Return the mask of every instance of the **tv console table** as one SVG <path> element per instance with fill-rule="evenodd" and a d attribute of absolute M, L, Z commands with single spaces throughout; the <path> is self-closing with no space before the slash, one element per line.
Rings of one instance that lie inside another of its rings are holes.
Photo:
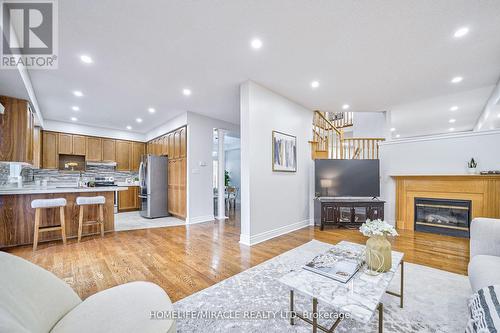
<path fill-rule="evenodd" d="M 351 199 L 329 198 L 320 197 L 315 199 L 314 216 L 315 214 L 315 225 L 320 226 L 320 230 L 323 230 L 325 226 L 350 227 L 358 227 L 368 219 L 384 219 L 384 207 L 385 201 L 373 199 Z"/>

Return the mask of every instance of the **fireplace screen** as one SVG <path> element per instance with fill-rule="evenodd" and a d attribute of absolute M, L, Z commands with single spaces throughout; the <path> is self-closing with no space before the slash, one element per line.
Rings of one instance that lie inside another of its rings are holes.
<path fill-rule="evenodd" d="M 465 200 L 435 199 L 425 198 L 415 198 L 415 231 L 432 232 L 442 234 L 465 237 L 469 237 L 469 230 L 471 211 L 471 200 Z"/>

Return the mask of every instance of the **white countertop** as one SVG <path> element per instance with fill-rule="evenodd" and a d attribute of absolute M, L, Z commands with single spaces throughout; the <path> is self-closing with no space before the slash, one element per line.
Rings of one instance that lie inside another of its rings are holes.
<path fill-rule="evenodd" d="M 114 183 L 118 186 L 125 186 L 132 187 L 137 186 L 137 187 L 139 186 L 139 182 L 138 181 L 136 182 L 131 182 L 133 183 L 125 182 L 116 182 Z"/>
<path fill-rule="evenodd" d="M 96 187 L 85 187 L 81 188 L 73 187 L 58 187 L 54 186 L 42 187 L 29 186 L 21 188 L 13 187 L 0 187 L 0 195 L 12 195 L 35 194 L 42 194 L 65 193 L 75 193 L 98 192 L 105 192 L 124 191 L 128 189 L 126 186 L 118 186 Z"/>

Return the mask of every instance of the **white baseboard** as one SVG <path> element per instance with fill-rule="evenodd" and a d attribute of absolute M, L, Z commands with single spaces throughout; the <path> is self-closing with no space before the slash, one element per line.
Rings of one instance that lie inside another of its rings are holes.
<path fill-rule="evenodd" d="M 249 246 L 251 246 L 265 241 L 291 232 L 296 230 L 301 229 L 310 225 L 310 219 L 306 219 L 295 223 L 264 232 L 252 236 L 248 235 L 240 234 L 240 243 Z"/>
<path fill-rule="evenodd" d="M 187 219 L 186 224 L 195 224 L 200 223 L 207 222 L 215 220 L 214 215 L 208 215 L 206 216 L 201 216 Z"/>

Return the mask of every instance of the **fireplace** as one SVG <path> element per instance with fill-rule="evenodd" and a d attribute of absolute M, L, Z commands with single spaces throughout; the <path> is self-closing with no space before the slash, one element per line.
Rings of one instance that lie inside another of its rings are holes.
<path fill-rule="evenodd" d="M 471 217 L 471 200 L 445 199 L 415 198 L 415 209 L 414 230 L 418 231 L 435 233 L 461 237 L 469 237 L 469 229 Z"/>

